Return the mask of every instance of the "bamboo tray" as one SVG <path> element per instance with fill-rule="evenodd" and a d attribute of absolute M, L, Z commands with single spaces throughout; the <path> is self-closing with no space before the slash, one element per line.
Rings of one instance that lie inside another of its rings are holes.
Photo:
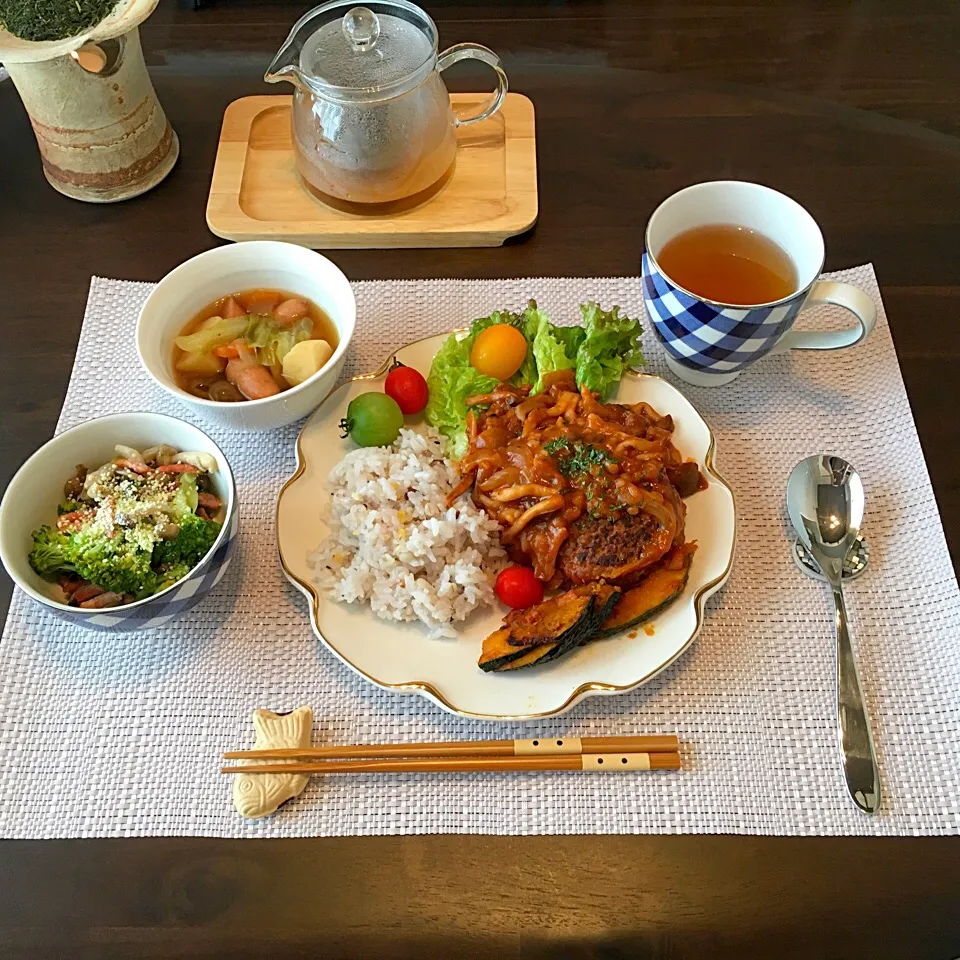
<path fill-rule="evenodd" d="M 296 173 L 290 134 L 291 96 L 249 96 L 232 102 L 225 112 L 207 208 L 207 222 L 211 231 L 222 238 L 238 241 L 260 239 L 284 240 L 315 248 L 386 248 L 493 247 L 533 226 L 538 213 L 534 110 L 532 102 L 523 95 L 509 92 L 501 110 L 487 121 L 459 128 L 457 161 L 453 174 L 440 191 L 418 206 L 404 210 L 402 200 L 376 215 L 348 212 L 326 205 L 306 190 Z M 467 109 L 487 99 L 487 94 L 450 94 L 454 106 Z"/>

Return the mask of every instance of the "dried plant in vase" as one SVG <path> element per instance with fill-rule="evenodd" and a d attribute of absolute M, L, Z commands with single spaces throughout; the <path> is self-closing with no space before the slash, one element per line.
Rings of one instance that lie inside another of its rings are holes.
<path fill-rule="evenodd" d="M 56 190 L 70 197 L 91 202 L 111 202 L 139 195 L 159 183 L 171 170 L 179 154 L 179 143 L 158 101 L 144 63 L 137 26 L 154 11 L 158 0 L 0 0 L 0 60 L 6 67 L 21 96 L 35 132 L 46 178 Z"/>

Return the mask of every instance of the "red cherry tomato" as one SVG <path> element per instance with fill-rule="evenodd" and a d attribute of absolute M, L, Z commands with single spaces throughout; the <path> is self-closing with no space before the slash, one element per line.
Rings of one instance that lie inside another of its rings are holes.
<path fill-rule="evenodd" d="M 515 609 L 526 608 L 542 601 L 543 597 L 543 585 L 535 576 L 530 567 L 516 565 L 505 568 L 497 577 L 495 584 L 495 591 L 500 600 L 507 605 Z"/>
<path fill-rule="evenodd" d="M 384 385 L 384 392 L 396 401 L 404 415 L 412 415 L 420 412 L 425 408 L 428 398 L 428 389 L 425 379 L 417 370 L 398 363 L 387 375 Z"/>

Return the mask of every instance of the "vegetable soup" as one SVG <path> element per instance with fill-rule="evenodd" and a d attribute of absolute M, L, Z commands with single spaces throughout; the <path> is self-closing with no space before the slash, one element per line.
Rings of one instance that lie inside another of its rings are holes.
<path fill-rule="evenodd" d="M 234 293 L 210 303 L 186 324 L 175 341 L 173 361 L 174 374 L 179 387 L 194 396 L 220 402 L 233 402 L 271 397 L 301 383 L 319 371 L 331 358 L 338 343 L 337 330 L 330 318 L 313 302 L 286 291 L 271 289 L 253 289 Z"/>

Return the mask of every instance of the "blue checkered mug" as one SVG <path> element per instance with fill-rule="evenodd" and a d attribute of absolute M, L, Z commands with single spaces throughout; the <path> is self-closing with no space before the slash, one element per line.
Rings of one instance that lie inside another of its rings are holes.
<path fill-rule="evenodd" d="M 825 254 L 823 235 L 811 215 L 793 199 L 764 185 L 741 181 L 711 181 L 690 186 L 665 199 L 654 212 L 647 225 L 642 267 L 644 301 L 656 335 L 665 349 L 668 367 L 678 378 L 697 386 L 717 386 L 731 382 L 747 367 L 765 355 L 795 349 L 834 350 L 852 346 L 867 338 L 875 325 L 875 303 L 866 293 L 850 284 L 819 280 Z M 691 293 L 664 273 L 656 259 L 666 244 L 680 234 L 699 226 L 730 224 L 762 234 L 777 243 L 793 261 L 797 276 L 796 290 L 780 300 L 762 304 L 721 303 Z M 856 326 L 830 331 L 796 331 L 791 328 L 803 309 L 820 304 L 835 304 L 851 312 L 857 320 Z"/>

